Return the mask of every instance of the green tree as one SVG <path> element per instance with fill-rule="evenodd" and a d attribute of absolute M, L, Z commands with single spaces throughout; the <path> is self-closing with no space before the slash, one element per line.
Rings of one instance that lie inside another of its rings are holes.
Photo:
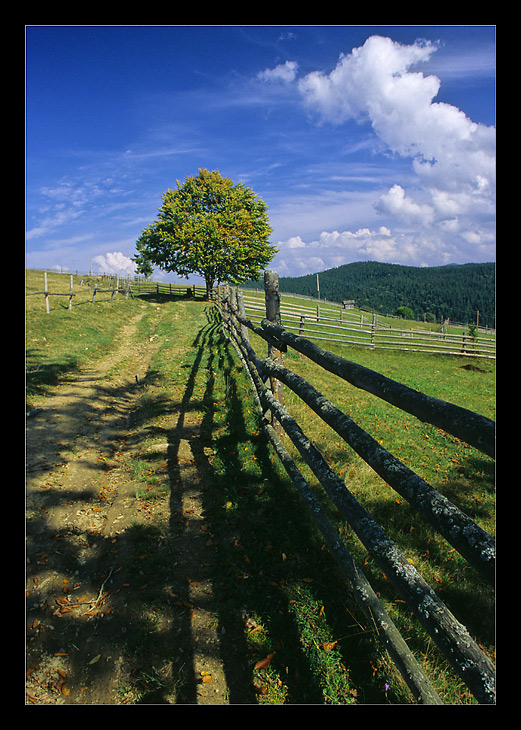
<path fill-rule="evenodd" d="M 146 279 L 147 278 L 152 275 L 153 271 L 153 267 L 149 261 L 144 259 L 140 259 L 142 260 L 137 261 L 136 274 L 144 275 Z M 137 259 L 132 259 L 135 261 Z"/>
<path fill-rule="evenodd" d="M 409 307 L 405 306 L 401 306 L 395 311 L 395 315 L 404 319 L 410 320 L 414 319 L 414 315 L 413 310 Z"/>
<path fill-rule="evenodd" d="M 200 169 L 198 177 L 188 177 L 183 184 L 177 181 L 177 188 L 166 192 L 156 221 L 144 229 L 136 243 L 137 253 L 133 259 L 141 271 L 147 266 L 154 265 L 165 271 L 188 277 L 192 273 L 198 274 L 205 279 L 208 297 L 215 283 L 224 282 L 238 284 L 250 279 L 257 278 L 278 250 L 267 242 L 272 231 L 268 221 L 267 206 L 253 191 L 241 183 L 234 184 L 232 180 L 221 176 L 219 172 Z"/>

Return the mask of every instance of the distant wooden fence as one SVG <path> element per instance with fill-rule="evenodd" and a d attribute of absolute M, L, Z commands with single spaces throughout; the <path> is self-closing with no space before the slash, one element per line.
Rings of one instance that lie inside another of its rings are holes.
<path fill-rule="evenodd" d="M 311 340 L 321 340 L 344 345 L 358 345 L 375 349 L 390 349 L 432 353 L 460 355 L 495 359 L 496 348 L 495 337 L 478 335 L 472 337 L 463 331 L 459 334 L 455 333 L 448 333 L 448 320 L 443 325 L 440 332 L 412 328 L 406 329 L 393 325 L 384 326 L 378 323 L 377 314 L 357 314 L 352 310 L 318 304 L 314 307 L 285 304 L 280 307 L 281 320 L 287 330 L 295 332 Z M 262 320 L 264 308 L 258 297 L 244 295 L 244 305 L 253 322 Z"/>
<path fill-rule="evenodd" d="M 108 288 L 104 288 L 96 282 L 93 287 L 85 287 L 81 286 L 80 292 L 84 293 L 92 290 L 92 302 L 95 303 L 97 293 L 107 292 L 111 294 L 111 301 L 117 292 L 121 292 L 128 298 L 130 291 L 130 283 L 128 279 L 122 279 L 115 276 L 109 278 Z M 44 272 L 44 289 L 41 291 L 31 292 L 27 292 L 25 296 L 44 295 L 46 312 L 50 314 L 49 296 L 64 296 L 69 298 L 68 309 L 72 309 L 72 300 L 79 292 L 74 290 L 74 282 L 73 275 L 70 275 L 70 287 L 68 292 L 58 292 L 50 291 L 48 287 L 47 272 Z M 84 280 L 90 283 L 93 279 L 86 276 Z"/>
<path fill-rule="evenodd" d="M 185 285 L 173 283 L 148 282 L 140 280 L 136 282 L 131 282 L 131 289 L 138 294 L 143 293 L 153 293 L 180 296 L 206 297 L 206 287 L 197 285 Z"/>
<path fill-rule="evenodd" d="M 289 387 L 350 445 L 384 480 L 413 506 L 485 579 L 493 584 L 495 568 L 495 543 L 493 538 L 443 496 L 388 451 L 300 376 L 284 367 L 283 354 L 290 346 L 332 373 L 465 441 L 489 455 L 494 455 L 494 422 L 480 415 L 413 390 L 380 374 L 324 350 L 310 341 L 282 327 L 277 273 L 265 272 L 265 316 L 258 326 L 245 316 L 243 292 L 220 288 L 217 300 L 224 330 L 246 367 L 268 436 L 283 465 L 308 507 L 328 546 L 337 559 L 344 576 L 351 584 L 361 607 L 374 624 L 387 649 L 418 702 L 429 704 L 443 704 L 361 570 L 356 564 L 318 500 L 284 445 L 286 435 L 320 482 L 331 500 L 438 647 L 479 702 L 485 704 L 495 704 L 495 671 L 493 663 L 399 549 L 348 489 L 344 481 L 331 468 L 284 405 L 284 386 Z M 268 344 L 268 358 L 261 359 L 250 345 L 249 330 L 259 335 Z"/>
<path fill-rule="evenodd" d="M 103 280 L 108 278 L 108 282 L 105 286 L 94 277 L 84 277 L 81 281 L 79 290 L 73 291 L 74 284 L 73 275 L 70 275 L 70 287 L 68 292 L 58 292 L 50 291 L 48 287 L 47 272 L 43 272 L 44 276 L 44 286 L 43 291 L 27 292 L 25 296 L 44 295 L 46 312 L 50 313 L 49 296 L 61 296 L 68 297 L 68 310 L 72 309 L 72 300 L 79 293 L 92 292 L 92 303 L 96 303 L 96 294 L 101 293 L 111 293 L 111 301 L 117 293 L 123 294 L 126 299 L 134 294 L 153 293 L 180 296 L 206 296 L 206 287 L 194 285 L 186 286 L 169 283 L 161 283 L 145 281 L 132 281 L 128 278 L 121 278 L 117 275 L 111 276 L 104 276 Z M 83 283 L 90 284 L 94 281 L 94 286 L 83 286 Z"/>

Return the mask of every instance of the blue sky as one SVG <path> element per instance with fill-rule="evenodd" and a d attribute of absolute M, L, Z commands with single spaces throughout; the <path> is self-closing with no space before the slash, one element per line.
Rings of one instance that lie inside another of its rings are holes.
<path fill-rule="evenodd" d="M 268 205 L 273 244 L 280 250 L 270 266 L 285 277 L 311 273 L 354 261 L 373 260 L 418 266 L 495 260 L 495 26 L 26 26 L 26 266 L 37 268 L 126 272 L 131 270 L 136 238 L 155 218 L 164 192 L 204 167 L 251 187 Z"/>

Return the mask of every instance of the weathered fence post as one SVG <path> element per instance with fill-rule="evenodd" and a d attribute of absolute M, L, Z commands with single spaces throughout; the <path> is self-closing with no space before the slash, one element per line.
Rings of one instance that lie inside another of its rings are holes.
<path fill-rule="evenodd" d="M 341 514 L 424 628 L 479 702 L 485 704 L 495 703 L 495 669 L 489 658 L 387 535 L 349 490 L 345 481 L 333 469 L 322 454 L 307 438 L 299 425 L 284 408 L 284 383 L 327 424 L 383 479 L 409 502 L 472 565 L 493 583 L 495 551 L 493 540 L 466 516 L 375 441 L 347 416 L 304 380 L 283 366 L 283 353 L 288 345 L 305 355 L 326 370 L 417 417 L 422 421 L 434 424 L 488 454 L 491 447 L 490 421 L 476 414 L 412 390 L 375 372 L 339 357 L 282 328 L 278 274 L 267 270 L 264 275 L 266 314 L 259 327 L 245 317 L 243 294 L 229 287 L 220 307 L 223 326 L 230 332 L 230 339 L 247 368 L 264 417 L 264 424 L 271 442 L 310 510 L 328 546 L 339 559 L 346 578 L 369 615 L 407 683 L 420 702 L 438 704 L 440 699 L 415 663 L 414 657 L 378 602 L 373 590 L 352 560 L 335 528 L 324 516 L 311 490 L 284 448 L 277 433 L 290 439 Z M 244 335 L 245 327 L 259 335 L 268 343 L 268 358 L 260 360 Z M 374 347 L 378 319 L 373 313 L 370 335 Z M 300 315 L 300 326 L 304 326 L 304 315 Z M 415 334 L 411 327 L 409 338 Z"/>
<path fill-rule="evenodd" d="M 280 308 L 279 279 L 277 272 L 273 271 L 264 271 L 264 278 L 265 297 L 266 313 L 266 318 L 271 322 L 280 326 L 281 324 Z M 284 401 L 283 384 L 277 379 L 270 376 L 270 384 L 273 395 L 280 404 L 284 406 Z M 283 365 L 283 358 L 281 350 L 272 344 L 268 344 L 268 357 L 278 364 Z M 277 419 L 272 415 L 272 424 L 279 437 L 283 435 L 283 430 L 281 425 Z"/>
<path fill-rule="evenodd" d="M 47 272 L 44 272 L 44 292 L 45 298 L 46 312 L 49 313 L 49 295 L 47 283 Z"/>
<path fill-rule="evenodd" d="M 243 318 L 245 318 L 245 314 L 244 297 L 242 291 L 237 291 L 236 296 L 237 307 L 239 314 Z M 249 343 L 249 334 L 248 329 L 245 325 L 241 324 L 240 326 L 240 330 L 243 338 Z"/>
<path fill-rule="evenodd" d="M 68 308 L 70 311 L 72 308 L 73 288 L 73 275 L 70 275 L 70 292 Z"/>

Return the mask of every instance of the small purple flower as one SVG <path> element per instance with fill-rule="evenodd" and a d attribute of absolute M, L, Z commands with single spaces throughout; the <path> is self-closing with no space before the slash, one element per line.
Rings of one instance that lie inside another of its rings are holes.
<path fill-rule="evenodd" d="M 385 692 L 387 692 L 390 688 L 389 684 L 385 682 L 384 687 Z"/>

